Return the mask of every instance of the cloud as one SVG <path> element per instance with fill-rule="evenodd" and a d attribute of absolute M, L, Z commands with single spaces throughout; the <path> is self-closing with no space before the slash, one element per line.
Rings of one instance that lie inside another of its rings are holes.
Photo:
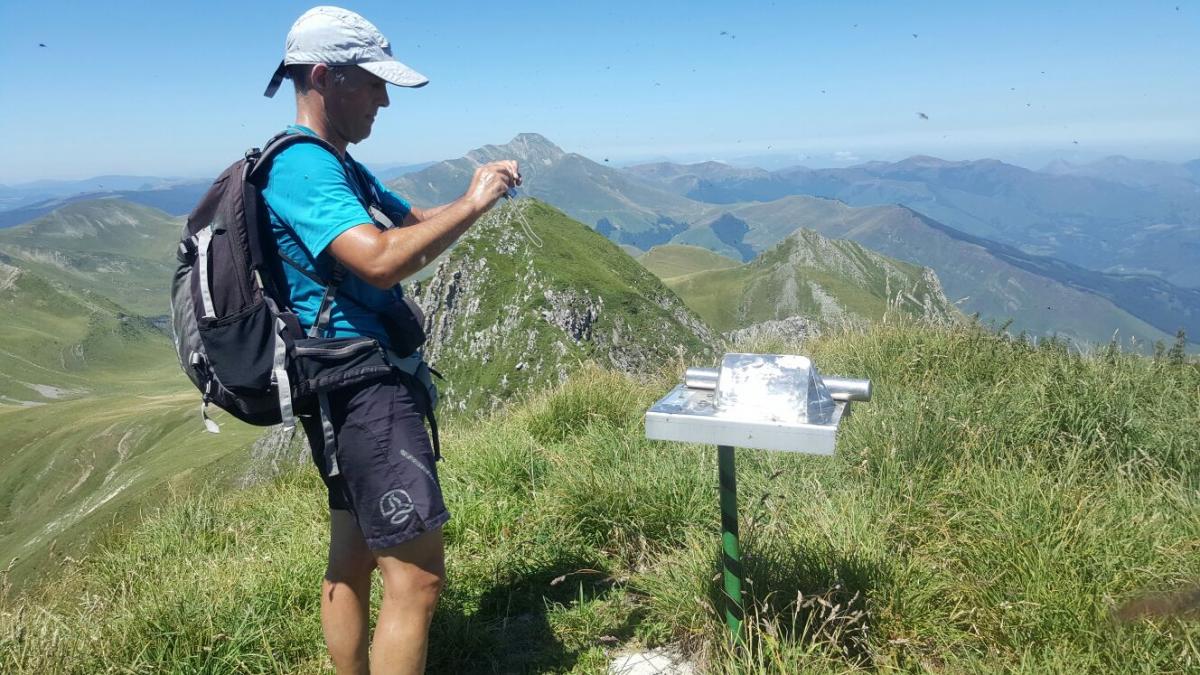
<path fill-rule="evenodd" d="M 843 162 L 857 162 L 861 161 L 861 158 L 853 152 L 849 151 L 838 151 L 833 153 L 833 157 L 836 161 Z"/>

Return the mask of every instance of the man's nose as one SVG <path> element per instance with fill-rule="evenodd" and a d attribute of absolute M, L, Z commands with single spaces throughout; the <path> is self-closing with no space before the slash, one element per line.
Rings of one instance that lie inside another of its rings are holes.
<path fill-rule="evenodd" d="M 384 88 L 380 95 L 379 102 L 379 107 L 388 107 L 390 103 L 388 92 L 386 88 Z"/>

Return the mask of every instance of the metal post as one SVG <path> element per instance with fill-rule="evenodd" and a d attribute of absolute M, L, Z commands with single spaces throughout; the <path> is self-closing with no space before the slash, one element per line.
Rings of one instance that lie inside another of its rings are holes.
<path fill-rule="evenodd" d="M 741 597 L 742 569 L 739 552 L 735 462 L 735 449 L 731 446 L 719 445 L 718 450 L 719 487 L 722 527 L 723 553 L 723 570 L 725 601 L 725 614 L 726 622 L 734 642 L 741 641 L 741 627 L 744 616 L 744 610 Z"/>

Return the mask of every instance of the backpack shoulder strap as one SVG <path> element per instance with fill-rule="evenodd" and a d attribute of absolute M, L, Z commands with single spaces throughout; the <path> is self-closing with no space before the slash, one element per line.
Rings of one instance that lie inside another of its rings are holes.
<path fill-rule="evenodd" d="M 336 157 L 338 156 L 337 150 L 325 140 L 313 135 L 285 130 L 273 136 L 261 150 L 253 149 L 247 151 L 247 159 L 252 159 L 254 164 L 248 178 L 256 177 L 270 166 L 275 156 L 287 148 L 298 143 L 312 143 L 320 146 Z"/>

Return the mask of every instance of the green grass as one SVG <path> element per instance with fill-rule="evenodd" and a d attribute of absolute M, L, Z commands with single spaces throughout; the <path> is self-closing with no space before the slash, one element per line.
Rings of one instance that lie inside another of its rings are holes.
<path fill-rule="evenodd" d="M 228 472 L 226 466 L 245 467 L 246 461 L 220 462 L 244 450 L 263 430 L 228 424 L 222 437 L 205 434 L 198 412 L 199 396 L 180 371 L 167 337 L 144 318 L 129 315 L 119 306 L 90 290 L 76 289 L 25 269 L 0 291 L 0 442 L 0 460 L 6 469 L 0 475 L 0 567 L 8 566 L 7 582 L 17 587 L 40 575 L 48 560 L 82 550 L 93 536 L 135 512 L 139 504 L 154 500 L 172 484 L 182 490 Z"/>
<path fill-rule="evenodd" d="M 636 380 L 589 366 L 557 387 L 481 422 L 462 421 L 446 429 L 443 486 L 454 517 L 446 527 L 449 582 L 434 621 L 430 672 L 602 672 L 614 652 L 636 646 L 675 644 L 708 672 L 844 672 L 848 670 L 983 672 L 1195 672 L 1200 666 L 1200 623 L 1181 615 L 1117 622 L 1113 609 L 1144 594 L 1194 588 L 1200 579 L 1200 375 L 1197 364 L 1148 359 L 1112 351 L 1082 357 L 1053 341 L 1036 347 L 967 326 L 928 328 L 889 321 L 861 333 L 829 334 L 804 344 L 824 372 L 872 378 L 876 397 L 845 421 L 834 458 L 740 450 L 738 472 L 749 623 L 746 647 L 730 648 L 717 612 L 718 515 L 714 448 L 645 441 L 639 416 L 680 374 L 673 371 Z M 174 497 L 83 560 L 62 563 L 44 584 L 9 602 L 0 614 L 0 670 L 7 672 L 324 672 L 327 668 L 317 614 L 317 590 L 324 563 L 326 497 L 308 467 L 250 491 Z M 787 352 L 788 344 L 756 344 L 741 349 Z"/>
<path fill-rule="evenodd" d="M 732 268 L 740 265 L 739 261 L 698 246 L 673 244 L 657 246 L 638 258 L 638 262 L 656 276 L 665 281 L 685 275 L 710 270 Z"/>
<path fill-rule="evenodd" d="M 184 493 L 205 481 L 229 478 L 247 466 L 248 447 L 264 430 L 237 423 L 216 410 L 213 415 L 223 425 L 220 437 L 206 433 L 199 417 L 199 394 L 185 381 L 174 363 L 148 361 L 142 369 L 127 371 L 121 379 L 110 372 L 92 372 L 82 381 L 94 394 L 32 408 L 0 407 L 0 458 L 6 468 L 0 478 L 0 558 L 10 569 L 7 581 L 16 586 L 44 576 L 47 561 L 85 549 L 87 542 L 119 521 L 134 517 L 139 504 L 157 501 L 166 490 L 177 489 Z"/>

